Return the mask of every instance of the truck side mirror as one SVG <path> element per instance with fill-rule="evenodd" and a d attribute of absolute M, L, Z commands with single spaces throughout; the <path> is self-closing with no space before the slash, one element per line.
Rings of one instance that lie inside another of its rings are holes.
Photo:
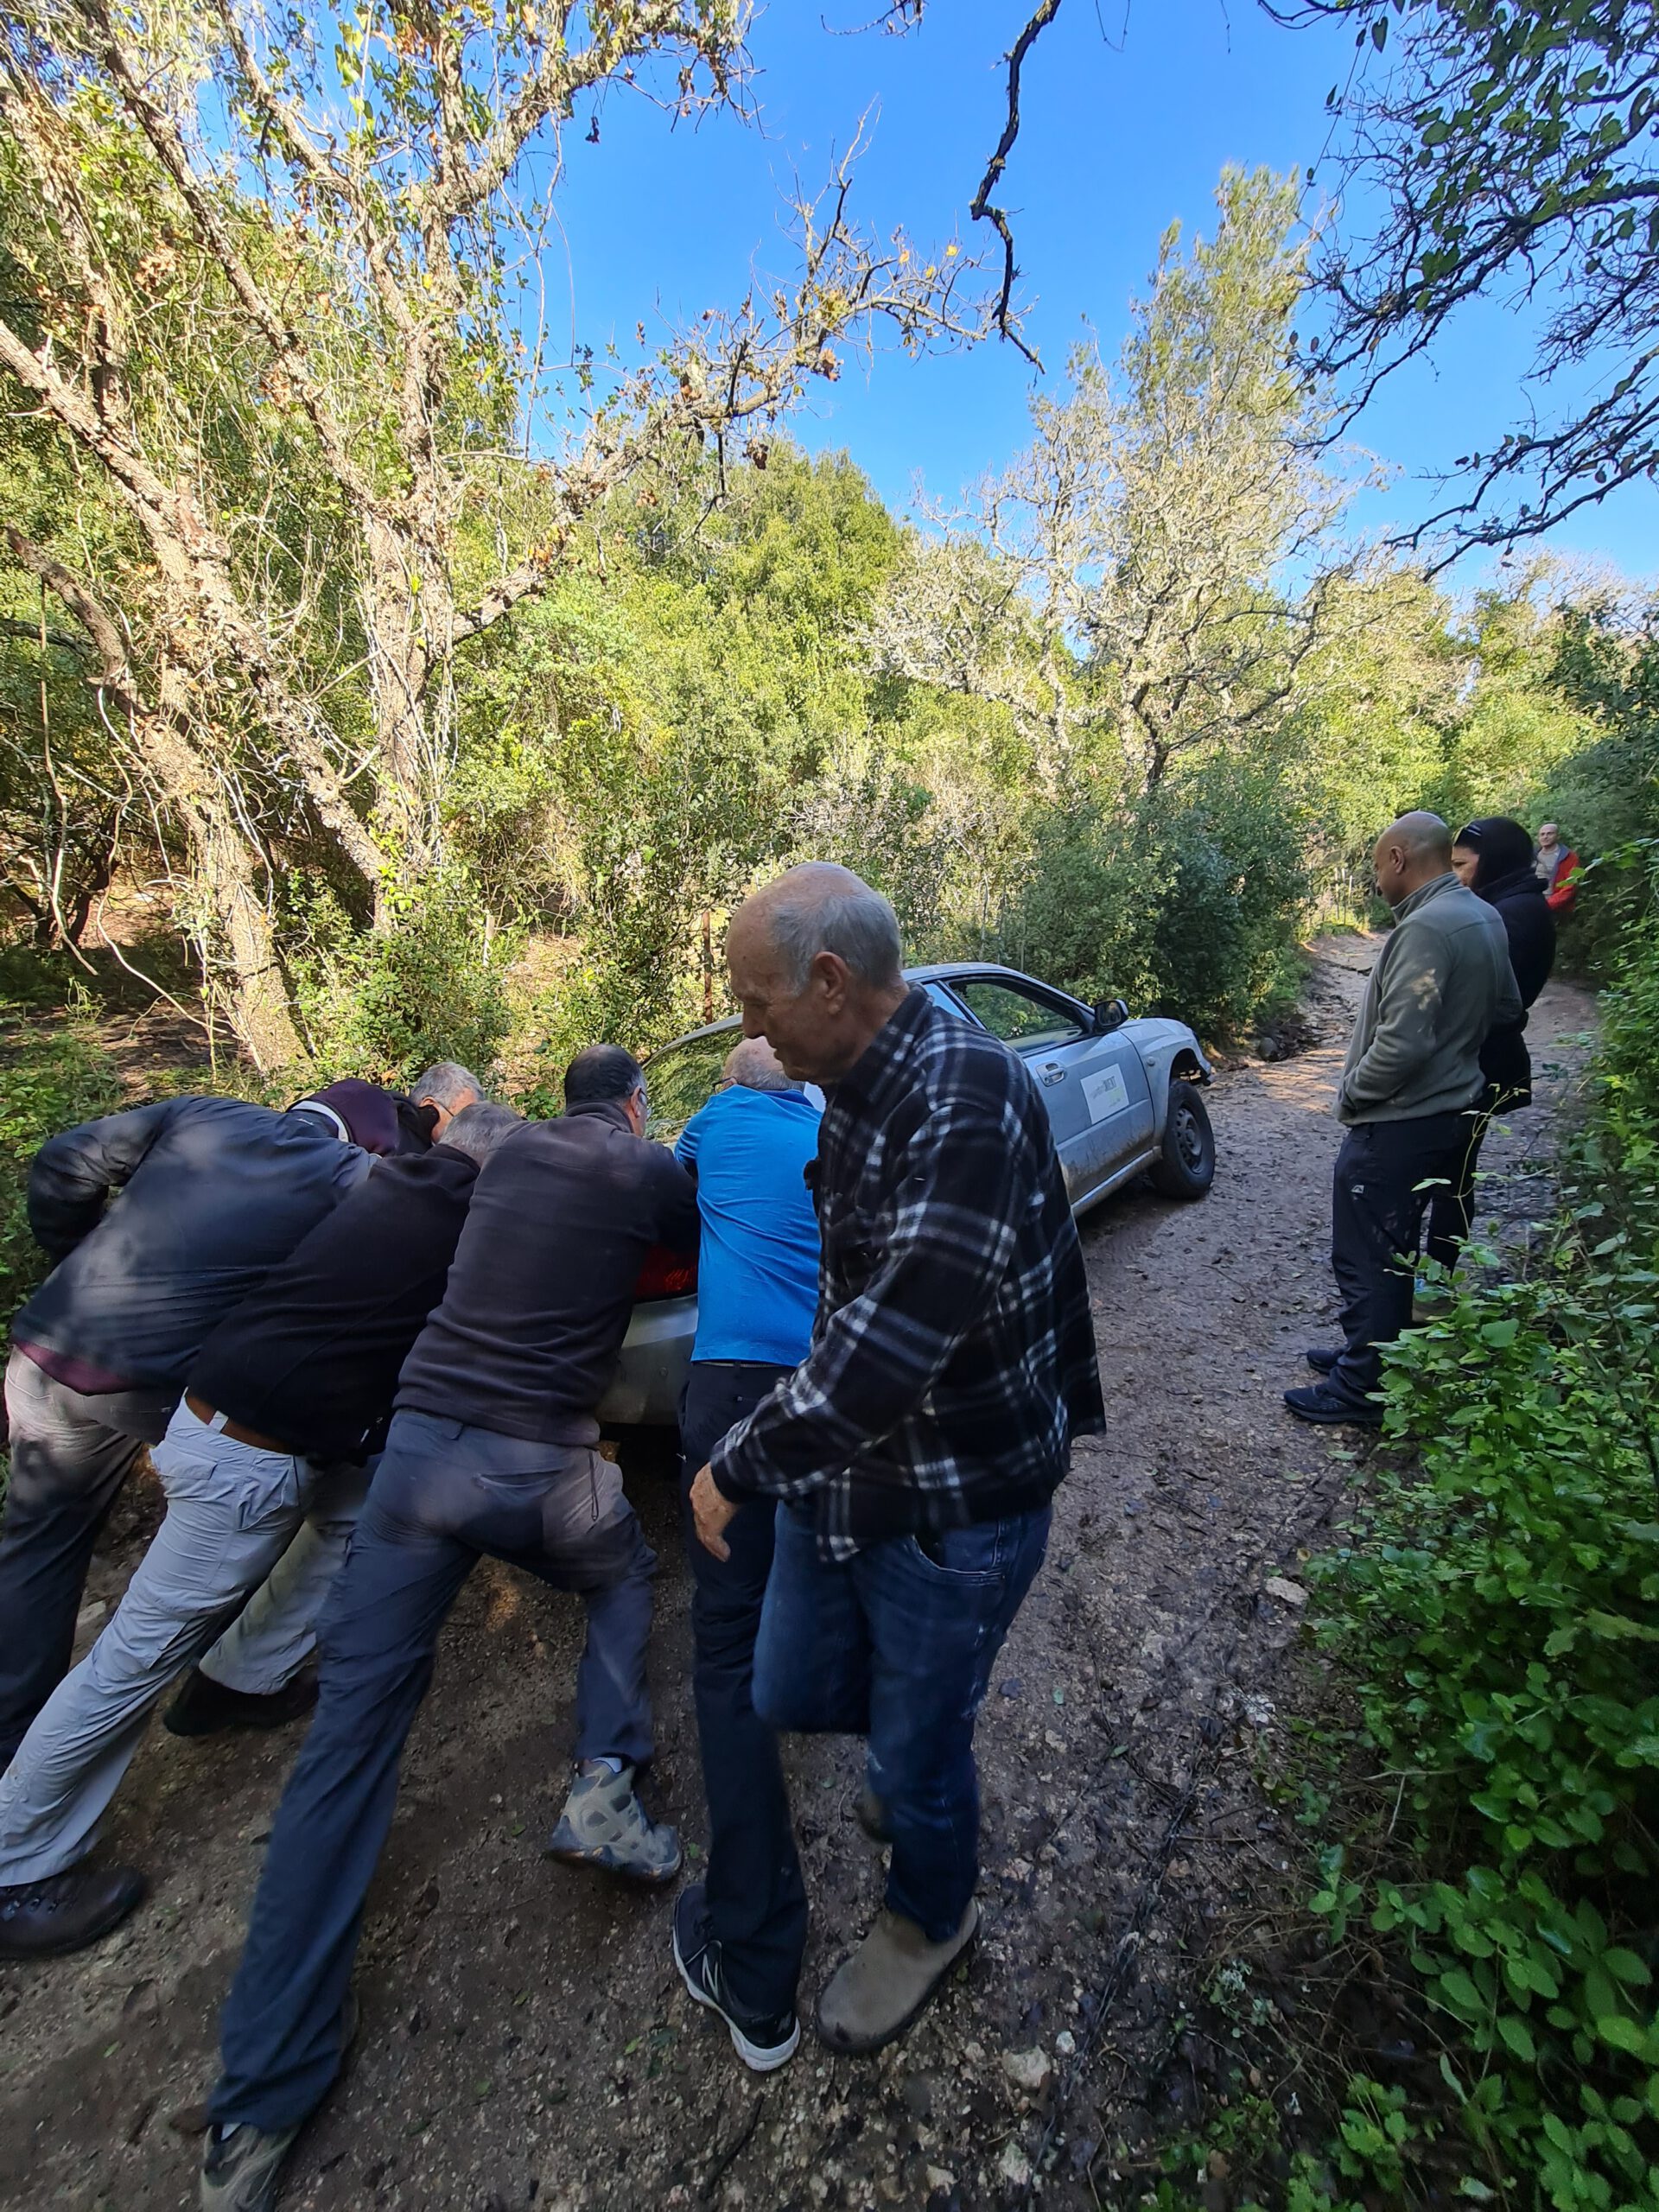
<path fill-rule="evenodd" d="M 1122 997 L 1097 1001 L 1093 1009 L 1096 1033 L 1110 1033 L 1129 1019 L 1129 1011 L 1126 1002 Z"/>

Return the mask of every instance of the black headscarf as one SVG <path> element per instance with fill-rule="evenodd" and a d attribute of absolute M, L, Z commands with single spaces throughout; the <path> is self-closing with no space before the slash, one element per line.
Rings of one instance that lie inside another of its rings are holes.
<path fill-rule="evenodd" d="M 1478 817 L 1458 833 L 1453 843 L 1477 852 L 1477 867 L 1471 887 L 1484 895 L 1498 884 L 1520 873 L 1532 871 L 1535 849 L 1532 836 L 1523 825 L 1510 817 Z"/>

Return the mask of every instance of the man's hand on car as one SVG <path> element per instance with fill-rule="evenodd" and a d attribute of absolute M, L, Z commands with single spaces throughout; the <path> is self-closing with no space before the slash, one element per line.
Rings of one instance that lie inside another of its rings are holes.
<path fill-rule="evenodd" d="M 722 1532 L 737 1510 L 737 1505 L 723 1495 L 715 1484 L 709 1465 L 705 1464 L 696 1476 L 689 1496 L 699 1541 L 716 1559 L 724 1561 L 731 1556 Z"/>

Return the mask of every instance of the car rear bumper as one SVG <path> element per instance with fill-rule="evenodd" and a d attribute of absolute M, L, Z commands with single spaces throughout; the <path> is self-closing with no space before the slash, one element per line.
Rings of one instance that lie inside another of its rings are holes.
<path fill-rule="evenodd" d="M 613 1378 L 596 1411 L 603 1429 L 636 1426 L 676 1426 L 696 1328 L 697 1304 L 694 1295 L 636 1306 Z"/>

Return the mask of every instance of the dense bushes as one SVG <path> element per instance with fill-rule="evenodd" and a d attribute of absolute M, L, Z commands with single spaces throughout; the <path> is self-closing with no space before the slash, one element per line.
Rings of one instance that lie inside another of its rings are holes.
<path fill-rule="evenodd" d="M 1035 827 L 1036 859 L 1003 928 L 1005 957 L 1091 1000 L 1122 994 L 1136 1011 L 1177 1014 L 1210 1033 L 1235 1032 L 1255 1012 L 1279 978 L 1309 892 L 1303 829 L 1269 780 L 1230 763 L 1218 763 L 1186 786 L 1161 788 L 1111 810 L 1096 807 L 1046 814 Z"/>
<path fill-rule="evenodd" d="M 1443 2073 L 1458 2096 L 1479 2171 L 1465 2190 L 1572 2211 L 1659 2204 L 1659 2032 L 1653 2023 L 1659 1883 L 1659 941 L 1642 931 L 1626 939 L 1580 1125 L 1567 1140 L 1561 1211 L 1518 1281 L 1471 1281 L 1435 1326 L 1407 1336 L 1389 1361 L 1388 1432 L 1416 1455 L 1404 1470 L 1371 1471 L 1355 1541 L 1322 1567 L 1325 1638 L 1346 1662 L 1398 1813 L 1386 1852 L 1332 1854 L 1321 1906 L 1344 1922 L 1358 1914 L 1404 1949 L 1447 2039 Z M 1649 894 L 1659 887 L 1659 855 L 1643 861 Z"/>
<path fill-rule="evenodd" d="M 400 1085 L 437 1060 L 452 1059 L 485 1074 L 492 1070 L 512 1023 L 503 975 L 512 939 L 489 939 L 466 881 L 448 876 L 426 880 L 397 903 L 392 927 L 379 934 L 358 934 L 338 924 L 332 903 L 325 898 L 313 906 L 309 946 L 297 960 L 297 1001 L 312 1056 L 310 1073 L 323 1080 L 346 1072 Z"/>

